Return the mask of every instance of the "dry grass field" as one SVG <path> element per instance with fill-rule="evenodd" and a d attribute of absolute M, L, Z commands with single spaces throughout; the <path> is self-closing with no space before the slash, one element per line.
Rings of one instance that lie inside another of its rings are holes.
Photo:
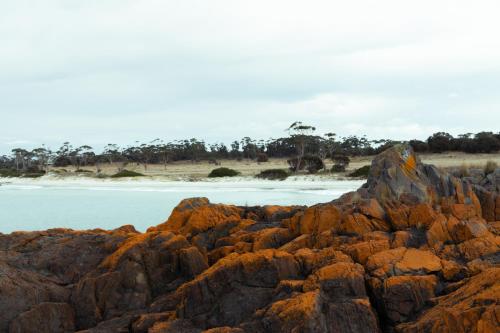
<path fill-rule="evenodd" d="M 206 177 L 212 169 L 219 167 L 225 167 L 234 169 L 240 172 L 242 176 L 253 176 L 266 169 L 274 169 L 272 168 L 286 169 L 288 166 L 285 159 L 271 159 L 267 162 L 263 163 L 259 163 L 249 160 L 235 161 L 237 160 L 219 160 L 220 165 L 216 165 L 203 161 L 195 163 L 187 162 L 176 162 L 168 164 L 166 168 L 162 165 L 148 165 L 146 170 L 143 165 L 132 163 L 127 164 L 124 169 L 141 173 L 150 176 L 160 176 L 175 179 L 196 179 Z M 453 152 L 454 153 L 432 154 L 421 154 L 420 157 L 424 163 L 433 164 L 442 168 L 466 166 L 484 166 L 487 161 L 493 161 L 500 165 L 500 153 L 494 154 L 469 154 Z M 349 166 L 347 172 L 351 171 L 371 163 L 372 156 L 366 157 L 358 157 L 352 158 Z M 99 166 L 103 174 L 110 175 L 115 174 L 122 165 L 117 165 L 103 164 Z M 52 171 L 65 169 L 71 173 L 75 170 L 71 168 L 52 168 Z M 96 167 L 86 167 L 82 169 L 96 173 Z M 328 170 L 333 163 L 326 161 Z"/>

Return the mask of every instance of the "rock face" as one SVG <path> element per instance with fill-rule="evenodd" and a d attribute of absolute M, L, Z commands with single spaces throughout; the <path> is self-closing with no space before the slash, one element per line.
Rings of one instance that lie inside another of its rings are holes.
<path fill-rule="evenodd" d="M 500 256 L 499 217 L 500 201 L 497 190 L 494 186 L 483 187 L 421 163 L 410 147 L 402 145 L 391 148 L 374 159 L 367 183 L 358 190 L 329 203 L 306 207 L 241 207 L 211 203 L 205 198 L 185 199 L 176 207 L 167 221 L 140 234 L 129 226 L 110 231 L 99 230 L 79 231 L 56 229 L 39 232 L 19 232 L 0 236 L 0 332 L 202 332 L 221 333 L 268 332 L 497 332 L 500 325 Z"/>

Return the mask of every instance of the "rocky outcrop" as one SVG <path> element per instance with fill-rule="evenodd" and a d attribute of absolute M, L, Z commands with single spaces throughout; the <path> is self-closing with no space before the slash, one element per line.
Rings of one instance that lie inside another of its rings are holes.
<path fill-rule="evenodd" d="M 331 202 L 308 207 L 282 207 L 278 206 L 244 207 L 211 203 L 205 198 L 184 199 L 174 210 L 166 222 L 139 234 L 130 225 L 111 231 L 98 230 L 80 231 L 57 229 L 39 232 L 20 232 L 0 236 L 0 332 L 204 332 L 217 333 L 274 332 L 495 332 L 499 326 L 500 311 L 499 238 L 500 225 L 497 189 L 455 177 L 432 166 L 422 164 L 408 145 L 392 147 L 374 159 L 367 183 L 359 189 Z"/>

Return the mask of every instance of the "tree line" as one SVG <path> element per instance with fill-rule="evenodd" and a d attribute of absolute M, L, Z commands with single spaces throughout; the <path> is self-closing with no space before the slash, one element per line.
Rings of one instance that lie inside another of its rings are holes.
<path fill-rule="evenodd" d="M 132 145 L 121 147 L 116 144 L 108 144 L 99 153 L 89 145 L 74 146 L 69 142 L 65 142 L 56 150 L 52 150 L 44 145 L 31 150 L 20 148 L 12 149 L 11 154 L 0 156 L 0 169 L 45 172 L 49 166 L 66 167 L 71 166 L 79 169 L 83 167 L 94 166 L 98 170 L 105 163 L 126 166 L 129 162 L 143 165 L 145 170 L 151 164 L 159 164 L 165 166 L 176 161 L 187 161 L 196 162 L 204 160 L 217 164 L 219 159 L 232 159 L 239 160 L 246 159 L 265 162 L 270 158 L 288 158 L 291 171 L 298 171 L 305 168 L 320 169 L 323 160 L 332 159 L 340 172 L 349 162 L 349 157 L 372 155 L 376 154 L 401 141 L 387 139 L 379 140 L 369 140 L 364 136 L 356 136 L 338 137 L 335 133 L 315 134 L 316 128 L 296 121 L 287 129 L 288 135 L 277 139 L 257 140 L 247 137 L 234 141 L 228 146 L 223 143 L 209 143 L 195 138 L 168 142 L 158 139 L 145 143 L 136 142 Z M 500 150 L 500 133 L 487 132 L 469 133 L 455 137 L 448 133 L 439 132 L 433 134 L 426 141 L 414 140 L 408 141 L 417 152 L 430 152 L 439 153 L 447 151 L 460 151 L 470 153 L 492 153 Z"/>

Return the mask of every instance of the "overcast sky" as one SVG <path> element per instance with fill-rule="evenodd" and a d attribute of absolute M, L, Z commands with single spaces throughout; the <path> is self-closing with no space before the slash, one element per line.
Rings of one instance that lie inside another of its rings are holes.
<path fill-rule="evenodd" d="M 335 1 L 143 0 L 1 0 L 0 8 L 0 154 L 16 146 L 30 147 L 43 142 L 56 149 L 64 140 L 99 147 L 109 142 L 124 144 L 161 138 L 167 140 L 192 137 L 227 142 L 244 136 L 267 138 L 285 135 L 284 129 L 297 119 L 318 127 L 318 133 L 334 132 L 340 135 L 366 135 L 370 138 L 424 139 L 437 130 L 455 134 L 485 130 L 500 131 L 500 1 L 382 1 Z"/>

